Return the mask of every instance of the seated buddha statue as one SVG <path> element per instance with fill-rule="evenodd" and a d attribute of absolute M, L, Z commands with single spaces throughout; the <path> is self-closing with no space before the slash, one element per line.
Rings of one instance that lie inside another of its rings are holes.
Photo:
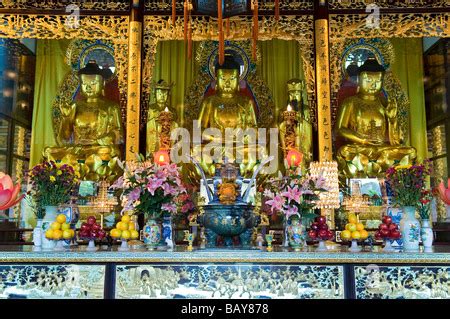
<path fill-rule="evenodd" d="M 205 151 L 204 146 L 212 141 L 222 145 L 225 139 L 225 129 L 231 129 L 243 132 L 249 128 L 257 129 L 257 121 L 253 101 L 247 96 L 240 92 L 240 66 L 231 56 L 226 55 L 223 65 L 217 64 L 215 69 L 216 83 L 215 94 L 207 97 L 201 102 L 201 109 L 198 120 L 199 129 L 200 127 L 203 133 L 205 129 L 212 128 L 218 129 L 222 135 L 222 140 L 217 140 L 216 136 L 203 134 L 202 148 L 203 148 L 201 164 L 203 169 L 212 176 L 215 174 L 215 167 L 213 157 Z M 222 148 L 221 160 L 226 158 L 231 162 L 239 164 L 241 176 L 247 176 L 251 175 L 257 162 L 257 150 L 256 142 L 248 144 L 249 140 L 244 135 L 244 142 L 242 146 L 235 139 L 233 145 L 233 154 L 226 154 L 226 148 Z M 238 159 L 238 151 L 240 155 L 241 161 L 235 161 L 232 159 Z"/>
<path fill-rule="evenodd" d="M 104 70 L 100 69 L 95 61 L 91 60 L 87 65 L 78 71 L 82 99 L 71 104 L 59 104 L 60 112 L 60 126 L 56 128 L 55 135 L 57 146 L 44 148 L 44 157 L 48 160 L 60 161 L 77 167 L 77 163 L 86 163 L 82 178 L 96 180 L 103 176 L 108 175 L 108 177 L 115 176 L 119 173 L 120 169 L 116 164 L 121 155 L 120 145 L 123 141 L 123 132 L 119 104 L 103 98 L 103 91 L 105 83 Z"/>
<path fill-rule="evenodd" d="M 149 108 L 147 118 L 147 147 L 146 151 L 148 156 L 155 153 L 163 146 L 161 142 L 161 132 L 162 126 L 160 120 L 160 116 L 162 112 L 166 111 L 171 112 L 174 117 L 176 116 L 175 111 L 170 107 L 169 102 L 170 91 L 172 86 L 165 81 L 161 79 L 156 83 L 155 88 L 155 98 L 156 102 L 150 105 Z M 172 120 L 170 131 L 178 126 L 176 122 Z"/>
<path fill-rule="evenodd" d="M 345 144 L 338 149 L 337 158 L 340 169 L 348 178 L 357 177 L 379 177 L 383 175 L 387 168 L 398 162 L 402 164 L 407 164 L 417 157 L 415 148 L 404 145 L 404 139 L 398 125 L 398 109 L 396 101 L 390 98 L 386 100 L 381 94 L 385 70 L 375 59 L 369 59 L 358 69 L 358 93 L 345 99 L 339 109 L 336 125 L 337 137 L 342 139 Z"/>
<path fill-rule="evenodd" d="M 306 162 L 311 162 L 312 125 L 308 122 L 309 116 L 309 112 L 303 102 L 302 95 L 304 88 L 304 82 L 299 79 L 292 79 L 287 82 L 288 104 L 296 114 L 295 123 L 292 134 L 296 138 L 289 141 L 285 139 L 291 134 L 286 134 L 286 130 L 290 127 L 287 122 L 289 119 L 284 118 L 279 127 L 280 129 L 280 138 L 281 146 L 284 152 L 284 158 L 290 148 L 297 149 L 303 153 L 303 157 Z"/>

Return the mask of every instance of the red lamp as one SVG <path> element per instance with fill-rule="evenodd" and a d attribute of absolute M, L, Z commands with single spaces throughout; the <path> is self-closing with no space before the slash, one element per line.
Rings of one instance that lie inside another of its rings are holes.
<path fill-rule="evenodd" d="M 159 149 L 154 155 L 154 162 L 160 166 L 169 164 L 170 162 L 170 157 L 168 151 L 164 149 Z"/>
<path fill-rule="evenodd" d="M 290 168 L 291 167 L 298 167 L 301 163 L 303 158 L 303 154 L 299 151 L 296 149 L 290 149 L 286 157 L 287 162 Z"/>

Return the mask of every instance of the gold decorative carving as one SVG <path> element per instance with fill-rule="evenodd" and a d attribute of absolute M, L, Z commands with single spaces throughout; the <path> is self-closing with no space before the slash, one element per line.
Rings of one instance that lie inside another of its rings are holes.
<path fill-rule="evenodd" d="M 52 0 L 5 0 L 0 0 L 0 8 L 9 9 L 23 9 L 28 10 L 32 9 L 37 10 L 64 10 L 65 12 L 67 6 L 72 5 L 76 5 L 82 10 L 90 10 L 101 11 L 105 10 L 118 11 L 129 11 L 130 7 L 130 0 L 105 0 L 101 1 L 87 0 L 74 1 L 70 0 L 60 0 L 56 1 Z"/>
<path fill-rule="evenodd" d="M 446 133 L 445 130 L 445 126 L 439 125 L 431 130 L 431 134 L 432 138 L 430 139 L 432 151 L 432 156 L 435 158 L 444 154 L 445 154 L 444 147 Z M 433 160 L 433 166 L 432 177 L 437 181 L 441 180 L 446 180 L 447 172 L 445 171 L 446 157 L 441 157 Z M 437 196 L 437 210 L 438 220 L 445 220 L 447 216 L 446 206 L 444 202 Z"/>
<path fill-rule="evenodd" d="M 263 41 L 275 38 L 286 40 L 295 40 L 299 42 L 300 46 L 300 55 L 302 60 L 305 77 L 312 122 L 317 126 L 315 104 L 311 102 L 315 100 L 315 67 L 313 37 L 313 15 L 304 15 L 302 16 L 280 16 L 280 21 L 276 22 L 273 16 L 266 16 L 260 17 L 260 22 L 258 39 Z M 158 41 L 163 40 L 180 40 L 184 39 L 183 27 L 183 19 L 179 16 L 174 26 L 170 23 L 170 16 L 146 16 L 144 22 L 144 49 L 143 84 L 143 106 L 141 114 L 147 110 L 151 92 L 152 75 L 155 62 L 155 56 Z M 203 16 L 196 16 L 192 18 L 192 37 L 193 41 L 218 40 L 218 33 L 216 19 Z M 230 20 L 230 33 L 226 40 L 239 41 L 246 41 L 252 37 L 252 17 L 232 17 Z M 200 86 L 205 84 L 206 78 L 195 81 L 194 86 Z"/>
<path fill-rule="evenodd" d="M 443 8 L 450 7 L 450 2 L 447 0 L 405 0 L 342 0 L 329 0 L 328 2 L 330 10 L 339 9 L 365 9 L 369 5 L 375 5 L 381 8 L 409 8 Z"/>
<path fill-rule="evenodd" d="M 442 267 L 398 266 L 384 266 L 370 265 L 365 267 L 359 266 L 355 267 L 355 287 L 357 299 L 450 299 L 449 279 L 450 267 Z"/>

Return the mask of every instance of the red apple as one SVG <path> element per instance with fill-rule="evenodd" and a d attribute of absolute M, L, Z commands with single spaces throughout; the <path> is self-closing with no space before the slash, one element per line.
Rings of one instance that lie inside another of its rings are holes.
<path fill-rule="evenodd" d="M 398 239 L 402 236 L 401 235 L 400 231 L 396 230 L 394 230 L 390 232 L 389 237 L 390 238 L 394 239 Z"/>
<path fill-rule="evenodd" d="M 316 222 L 318 222 L 320 224 L 325 224 L 326 222 L 326 217 L 324 216 L 320 216 L 316 218 Z"/>
<path fill-rule="evenodd" d="M 319 230 L 328 230 L 328 226 L 325 222 L 325 224 L 320 224 L 319 226 Z"/>
<path fill-rule="evenodd" d="M 78 234 L 79 238 L 85 238 L 89 237 L 89 233 L 88 231 L 84 231 L 80 230 Z"/>
<path fill-rule="evenodd" d="M 92 225 L 92 230 L 96 230 L 97 231 L 101 230 L 101 226 L 98 224 L 96 223 Z"/>
<path fill-rule="evenodd" d="M 389 230 L 385 229 L 381 229 L 383 230 L 380 230 L 380 233 L 383 238 L 385 238 L 389 236 Z"/>
<path fill-rule="evenodd" d="M 382 220 L 384 224 L 388 225 L 392 223 L 392 218 L 389 216 L 383 216 L 383 219 Z"/>
<path fill-rule="evenodd" d="M 389 224 L 389 229 L 388 227 L 389 231 L 397 230 L 398 229 L 398 225 L 394 223 L 390 223 L 392 224 Z"/>
<path fill-rule="evenodd" d="M 327 233 L 327 239 L 329 240 L 333 238 L 334 236 L 332 231 L 330 230 L 328 230 Z"/>
<path fill-rule="evenodd" d="M 317 237 L 317 232 L 315 230 L 311 230 L 308 232 L 308 236 L 313 240 L 315 240 Z"/>
<path fill-rule="evenodd" d="M 327 239 L 328 230 L 323 229 L 319 230 L 318 235 L 318 237 L 321 239 L 325 239 L 323 240 Z"/>
<path fill-rule="evenodd" d="M 311 225 L 311 229 L 314 230 L 319 230 L 319 223 L 317 222 L 313 222 Z"/>
<path fill-rule="evenodd" d="M 90 225 L 91 225 L 95 224 L 96 220 L 97 219 L 93 216 L 89 216 L 87 219 L 87 223 Z"/>
<path fill-rule="evenodd" d="M 101 240 L 106 237 L 106 232 L 103 230 L 99 230 L 98 232 L 98 236 L 100 240 Z"/>
<path fill-rule="evenodd" d="M 389 230 L 389 226 L 386 224 L 380 224 L 379 229 L 381 231 L 385 230 L 387 231 Z"/>
<path fill-rule="evenodd" d="M 378 240 L 382 239 L 382 237 L 380 231 L 377 231 L 375 234 L 375 239 Z"/>
<path fill-rule="evenodd" d="M 90 225 L 89 225 L 86 223 L 82 223 L 81 227 L 80 228 L 81 231 L 86 231 L 90 229 Z"/>
<path fill-rule="evenodd" d="M 98 233 L 100 233 L 96 230 L 92 230 L 91 233 L 91 237 L 96 238 L 98 238 Z"/>

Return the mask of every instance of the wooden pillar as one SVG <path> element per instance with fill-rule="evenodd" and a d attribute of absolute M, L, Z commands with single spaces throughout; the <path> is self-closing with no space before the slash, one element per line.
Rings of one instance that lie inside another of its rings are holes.
<path fill-rule="evenodd" d="M 330 68 L 329 57 L 329 32 L 328 9 L 328 0 L 315 0 L 315 23 L 314 27 L 315 41 L 316 82 L 317 104 L 317 113 L 318 129 L 317 133 L 318 149 L 318 161 L 331 161 L 333 156 L 332 151 L 332 133 L 331 110 Z M 326 216 L 331 228 L 335 228 L 334 217 L 334 209 L 321 209 L 321 215 Z"/>
<path fill-rule="evenodd" d="M 126 134 L 126 160 L 128 161 L 136 159 L 136 154 L 138 154 L 140 150 L 139 146 L 140 132 L 140 108 L 141 86 L 141 63 L 142 59 L 141 55 L 142 41 L 143 20 L 144 0 L 133 0 L 130 18 L 129 31 L 128 64 L 128 86 L 127 111 Z"/>

